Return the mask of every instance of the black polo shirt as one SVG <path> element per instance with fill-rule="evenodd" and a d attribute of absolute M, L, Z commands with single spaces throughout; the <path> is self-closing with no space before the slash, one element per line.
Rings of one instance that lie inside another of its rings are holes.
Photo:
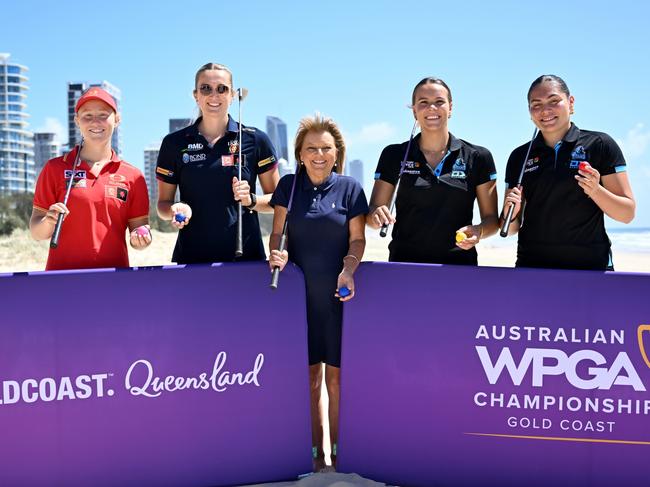
<path fill-rule="evenodd" d="M 160 148 L 156 171 L 158 179 L 167 183 L 178 185 L 180 192 L 180 199 L 192 208 L 192 217 L 188 225 L 180 230 L 173 255 L 173 261 L 180 263 L 197 263 L 226 262 L 235 260 L 235 251 L 237 220 L 237 206 L 232 189 L 232 178 L 238 174 L 237 162 L 238 152 L 238 124 L 229 116 L 226 134 L 211 148 L 198 130 L 201 117 L 192 125 L 165 137 Z M 277 164 L 277 155 L 267 135 L 256 128 L 243 126 L 242 133 L 242 153 L 244 161 L 241 177 L 249 182 L 251 192 L 255 192 L 258 175 L 275 168 Z M 265 256 L 257 213 L 243 209 L 243 256 L 238 260 L 264 260 Z"/>
<path fill-rule="evenodd" d="M 487 149 L 456 138 L 450 133 L 448 152 L 435 169 L 429 165 L 419 147 L 420 133 L 413 140 L 403 170 L 396 199 L 396 223 L 393 229 L 389 257 L 390 261 L 469 265 L 477 265 L 477 253 L 475 249 L 465 251 L 455 246 L 455 232 L 461 227 L 472 224 L 476 188 L 480 185 L 496 179 L 496 171 L 493 157 Z M 388 146 L 383 150 L 376 171 L 375 178 L 396 185 L 408 142 Z"/>
<path fill-rule="evenodd" d="M 614 140 L 607 134 L 579 129 L 572 123 L 564 138 L 553 148 L 546 145 L 541 133 L 534 139 L 522 182 L 525 205 L 523 212 L 523 221 L 519 231 L 517 261 L 517 267 L 531 267 L 581 269 L 607 269 L 611 263 L 610 250 L 611 245 L 605 230 L 603 212 L 584 192 L 575 179 L 580 161 L 586 161 L 603 176 L 627 170 L 622 152 Z M 530 143 L 526 143 L 513 151 L 507 163 L 506 176 L 507 187 L 515 187 Z"/>

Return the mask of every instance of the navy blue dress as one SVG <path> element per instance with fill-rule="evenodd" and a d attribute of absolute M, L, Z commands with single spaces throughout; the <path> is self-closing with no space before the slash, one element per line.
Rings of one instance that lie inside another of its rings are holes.
<path fill-rule="evenodd" d="M 359 215 L 368 214 L 368 206 L 365 194 L 360 184 L 355 179 L 332 172 L 323 184 L 314 187 L 304 169 L 299 172 L 292 204 L 288 218 L 288 233 L 287 248 L 290 260 L 300 267 L 305 277 L 307 307 L 309 364 L 325 363 L 340 368 L 342 313 L 342 303 L 334 296 L 337 286 L 337 279 L 343 267 L 343 258 L 347 255 L 349 247 L 349 221 Z M 271 205 L 288 206 L 294 175 L 290 174 L 281 179 L 271 199 Z"/>

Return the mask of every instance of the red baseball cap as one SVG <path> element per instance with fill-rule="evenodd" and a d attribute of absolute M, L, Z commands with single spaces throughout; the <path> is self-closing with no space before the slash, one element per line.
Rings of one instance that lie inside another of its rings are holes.
<path fill-rule="evenodd" d="M 75 109 L 75 113 L 79 113 L 78 112 L 82 105 L 89 101 L 94 100 L 98 100 L 103 102 L 107 104 L 113 111 L 117 113 L 117 105 L 113 97 L 107 92 L 103 89 L 98 87 L 92 87 L 85 92 L 84 92 L 77 102 Z"/>

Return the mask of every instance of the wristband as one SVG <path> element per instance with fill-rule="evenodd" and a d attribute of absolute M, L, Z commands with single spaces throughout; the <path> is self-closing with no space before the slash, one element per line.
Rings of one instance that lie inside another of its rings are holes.
<path fill-rule="evenodd" d="M 250 193 L 251 203 L 250 205 L 246 206 L 247 209 L 251 211 L 253 211 L 253 210 L 257 203 L 257 197 L 255 193 Z"/>

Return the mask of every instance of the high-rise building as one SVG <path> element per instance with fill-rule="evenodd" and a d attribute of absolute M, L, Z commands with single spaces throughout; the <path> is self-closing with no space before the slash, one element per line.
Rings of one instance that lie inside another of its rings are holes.
<path fill-rule="evenodd" d="M 364 173 L 363 162 L 358 159 L 346 162 L 346 171 L 345 169 L 346 174 L 354 178 L 360 183 L 363 188 L 364 184 Z"/>
<path fill-rule="evenodd" d="M 266 123 L 266 132 L 277 152 L 279 158 L 284 158 L 287 162 L 289 159 L 288 150 L 287 125 L 281 119 L 271 116 L 267 116 Z"/>
<path fill-rule="evenodd" d="M 82 94 L 88 89 L 92 87 L 100 87 L 112 95 L 115 100 L 119 112 L 121 105 L 121 91 L 115 86 L 107 81 L 90 83 L 86 82 L 68 82 L 68 147 L 71 148 L 79 142 L 80 138 L 79 130 L 74 121 L 76 103 Z M 119 156 L 122 150 L 122 142 L 120 130 L 118 125 L 114 131 L 111 142 L 112 147 Z"/>
<path fill-rule="evenodd" d="M 28 126 L 26 109 L 27 85 L 28 78 L 25 74 L 28 68 L 22 65 L 9 62 L 9 54 L 0 53 L 0 194 L 5 194 L 18 192 L 33 191 L 35 178 L 34 165 L 34 152 L 33 133 L 27 130 Z"/>
<path fill-rule="evenodd" d="M 155 144 L 152 144 L 148 147 L 144 149 L 144 174 L 148 189 L 150 205 L 152 209 L 156 207 L 158 196 L 158 186 L 156 176 L 156 166 L 161 143 L 159 142 Z"/>
<path fill-rule="evenodd" d="M 61 144 L 55 139 L 57 134 L 46 132 L 38 132 L 34 134 L 34 150 L 35 158 L 34 156 L 35 163 L 34 168 L 36 177 L 38 177 L 43 167 L 48 160 L 57 157 L 61 155 Z"/>
<path fill-rule="evenodd" d="M 174 119 L 169 119 L 169 133 L 172 133 L 182 129 L 192 124 L 192 119 L 188 118 L 176 118 Z"/>

